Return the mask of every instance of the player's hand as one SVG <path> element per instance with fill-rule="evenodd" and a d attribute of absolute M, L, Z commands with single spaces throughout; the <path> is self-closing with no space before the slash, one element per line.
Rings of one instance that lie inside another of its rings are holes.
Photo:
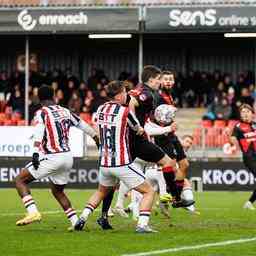
<path fill-rule="evenodd" d="M 32 164 L 36 171 L 38 169 L 40 164 L 39 159 L 39 154 L 35 152 L 34 154 L 33 152 L 32 159 Z"/>
<path fill-rule="evenodd" d="M 231 143 L 227 143 L 223 145 L 223 150 L 224 154 L 231 155 L 235 153 L 236 151 L 236 146 L 234 145 L 229 144 Z"/>
<path fill-rule="evenodd" d="M 99 138 L 96 134 L 93 138 L 95 142 L 95 145 L 96 143 L 98 150 L 99 148 L 99 143 L 100 145 L 99 140 Z"/>
<path fill-rule="evenodd" d="M 178 128 L 177 124 L 178 123 L 174 122 L 169 126 L 170 128 L 170 132 L 176 132 Z"/>
<path fill-rule="evenodd" d="M 142 127 L 139 127 L 136 134 L 141 136 L 142 135 L 143 135 L 145 131 L 144 130 Z"/>

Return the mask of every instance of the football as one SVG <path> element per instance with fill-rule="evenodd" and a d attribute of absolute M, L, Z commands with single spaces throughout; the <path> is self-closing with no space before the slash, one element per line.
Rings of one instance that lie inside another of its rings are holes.
<path fill-rule="evenodd" d="M 175 118 L 175 114 L 177 110 L 174 106 L 166 104 L 161 104 L 163 105 L 159 105 L 155 110 L 154 114 L 155 120 L 159 123 L 164 125 L 168 125 L 172 123 L 173 119 Z"/>

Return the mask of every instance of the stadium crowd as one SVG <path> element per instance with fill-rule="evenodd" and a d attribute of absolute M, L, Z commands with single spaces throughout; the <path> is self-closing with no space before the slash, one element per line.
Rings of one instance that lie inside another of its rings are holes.
<path fill-rule="evenodd" d="M 243 102 L 253 106 L 256 98 L 256 89 L 254 83 L 254 75 L 250 71 L 238 74 L 237 79 L 232 79 L 231 75 L 216 71 L 213 73 L 202 72 L 196 71 L 197 72 L 190 71 L 186 77 L 179 72 L 176 76 L 176 84 L 173 93 L 174 99 L 178 107 L 207 107 L 207 112 L 202 118 L 208 120 L 221 120 L 238 119 L 238 108 Z M 91 116 L 101 104 L 106 101 L 106 92 L 104 87 L 110 80 L 103 70 L 94 68 L 89 76 L 87 81 L 80 80 L 73 74 L 71 68 L 64 71 L 56 69 L 51 72 L 33 72 L 30 74 L 29 89 L 29 108 L 30 118 L 37 109 L 39 104 L 38 95 L 38 88 L 43 84 L 47 84 L 52 86 L 55 92 L 55 99 L 56 103 L 69 108 L 77 114 L 81 114 L 82 118 L 88 122 L 91 122 Z M 16 116 L 24 117 L 24 102 L 25 80 L 24 73 L 15 72 L 10 75 L 3 70 L 0 74 L 0 112 L 5 113 L 5 117 Z M 118 79 L 126 82 L 127 91 L 131 89 L 138 83 L 138 77 L 124 71 L 119 75 Z"/>

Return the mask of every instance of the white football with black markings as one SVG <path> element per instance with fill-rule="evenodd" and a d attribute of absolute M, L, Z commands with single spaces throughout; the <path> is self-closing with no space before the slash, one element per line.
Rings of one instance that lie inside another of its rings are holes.
<path fill-rule="evenodd" d="M 177 108 L 171 105 L 165 104 L 160 104 L 155 110 L 154 114 L 155 120 L 159 123 L 164 125 L 168 125 L 172 123 L 175 117 L 175 114 L 177 110 Z"/>

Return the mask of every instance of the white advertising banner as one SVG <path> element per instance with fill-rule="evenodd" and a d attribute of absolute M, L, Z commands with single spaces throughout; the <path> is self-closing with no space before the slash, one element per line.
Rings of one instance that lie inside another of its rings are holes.
<path fill-rule="evenodd" d="M 32 136 L 34 127 L 20 127 L 2 126 L 0 129 L 0 156 L 13 157 L 28 157 L 32 156 L 33 152 L 33 141 Z M 74 157 L 83 157 L 85 149 L 84 150 L 85 145 L 83 133 L 82 131 L 74 127 L 71 127 L 70 132 L 70 145 L 72 153 Z"/>

